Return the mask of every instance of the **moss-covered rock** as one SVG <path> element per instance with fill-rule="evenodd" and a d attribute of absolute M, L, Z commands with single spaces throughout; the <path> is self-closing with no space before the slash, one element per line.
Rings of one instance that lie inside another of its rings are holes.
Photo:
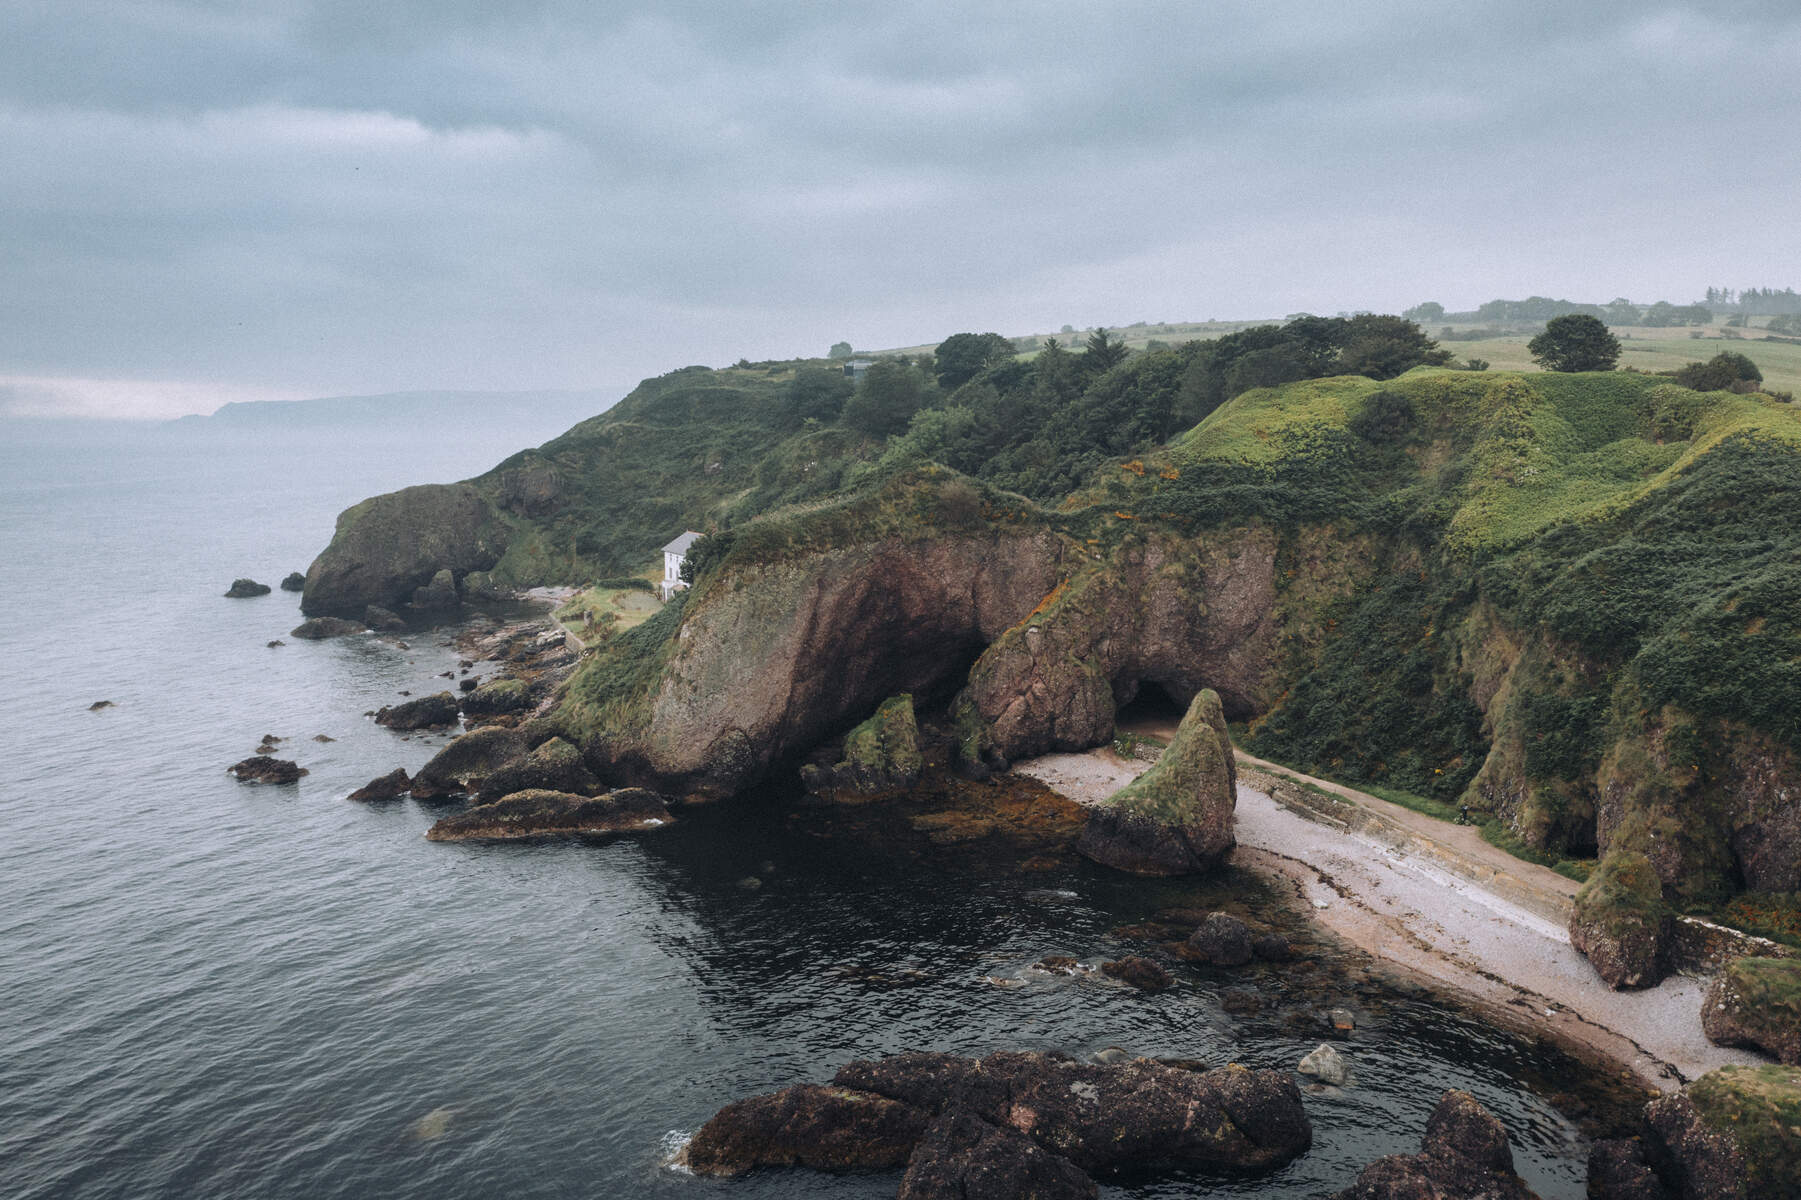
<path fill-rule="evenodd" d="M 1729 961 L 1710 984 L 1702 1009 L 1702 1026 L 1708 1038 L 1720 1045 L 1745 1046 L 1760 1050 L 1791 1066 L 1801 1064 L 1801 960 L 1749 957 Z"/>
<path fill-rule="evenodd" d="M 624 789 L 596 797 L 545 790 L 524 790 L 440 820 L 425 835 L 432 841 L 509 840 L 564 836 L 590 836 L 659 828 L 672 820 L 661 796 L 641 789 Z"/>
<path fill-rule="evenodd" d="M 423 485 L 371 498 L 345 511 L 338 520 L 332 541 L 307 570 L 301 610 L 309 615 L 355 615 L 371 604 L 396 609 L 414 600 L 414 589 L 429 588 L 440 570 L 456 574 L 493 567 L 507 547 L 510 532 L 481 492 L 468 483 L 445 485 Z"/>
<path fill-rule="evenodd" d="M 459 717 L 459 708 L 456 696 L 447 690 L 427 696 L 416 698 L 394 706 L 384 706 L 376 712 L 374 720 L 378 725 L 397 730 L 406 731 L 455 725 Z"/>
<path fill-rule="evenodd" d="M 1205 689 L 1194 698 L 1171 743 L 1155 765 L 1092 812 L 1076 845 L 1079 852 L 1099 863 L 1137 874 L 1170 875 L 1206 869 L 1218 863 L 1235 844 L 1236 771 L 1230 740 L 1219 695 Z"/>
<path fill-rule="evenodd" d="M 586 766 L 576 748 L 560 738 L 552 738 L 537 747 L 524 757 L 504 764 L 493 770 L 480 782 L 475 791 L 481 802 L 492 802 L 516 792 L 535 790 L 591 795 L 601 791 L 601 783 Z"/>
<path fill-rule="evenodd" d="M 1796 1196 L 1801 1175 L 1801 1069 L 1787 1066 L 1728 1066 L 1708 1073 L 1676 1094 L 1652 1102 L 1645 1111 L 1651 1152 L 1664 1177 L 1676 1184 L 1677 1194 L 1685 1200 L 1770 1200 Z"/>
<path fill-rule="evenodd" d="M 248 578 L 236 578 L 224 596 L 228 598 L 251 598 L 269 594 L 272 589 L 267 585 Z"/>
<path fill-rule="evenodd" d="M 841 788 L 870 793 L 910 788 L 919 780 L 924 764 L 912 695 L 904 693 L 885 700 L 871 717 L 855 727 L 843 740 L 843 759 L 830 768 L 803 767 L 803 778 L 811 790 L 822 791 Z"/>
<path fill-rule="evenodd" d="M 1569 929 L 1572 945 L 1586 956 L 1608 986 L 1617 989 L 1647 987 L 1660 982 L 1668 968 L 1667 953 L 1673 917 L 1662 898 L 1662 886 L 1655 869 L 1647 856 L 1633 851 L 1618 851 L 1607 856 L 1579 891 L 1573 907 Z"/>
<path fill-rule="evenodd" d="M 471 717 L 521 712 L 530 705 L 530 690 L 525 681 L 515 678 L 499 678 L 483 683 L 463 698 L 463 710 Z"/>
<path fill-rule="evenodd" d="M 367 626 L 360 621 L 328 616 L 308 618 L 290 632 L 290 636 L 306 640 L 322 640 L 367 632 Z"/>
<path fill-rule="evenodd" d="M 489 727 L 470 731 L 456 738 L 439 751 L 414 777 L 413 792 L 415 798 L 428 799 L 474 791 L 491 774 L 507 764 L 523 758 L 528 748 L 526 738 L 513 729 Z"/>

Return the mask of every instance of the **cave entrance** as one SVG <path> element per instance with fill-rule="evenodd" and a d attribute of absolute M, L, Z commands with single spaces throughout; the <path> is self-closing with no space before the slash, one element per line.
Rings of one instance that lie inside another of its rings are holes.
<path fill-rule="evenodd" d="M 1179 702 L 1160 683 L 1147 680 L 1138 683 L 1135 693 L 1129 701 L 1116 710 L 1115 726 L 1120 734 L 1150 735 L 1166 741 L 1174 737 L 1177 727 L 1187 710 L 1187 706 Z"/>

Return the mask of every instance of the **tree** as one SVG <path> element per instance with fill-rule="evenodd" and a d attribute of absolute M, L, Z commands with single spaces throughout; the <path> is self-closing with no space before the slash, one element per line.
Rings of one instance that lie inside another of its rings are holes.
<path fill-rule="evenodd" d="M 1749 357 L 1738 352 L 1726 351 L 1705 362 L 1692 362 L 1670 373 L 1677 384 L 1699 391 L 1752 391 L 1764 380 L 1761 371 Z"/>
<path fill-rule="evenodd" d="M 827 356 L 832 359 L 839 359 L 852 357 L 853 351 L 851 344 L 843 340 L 832 345 Z"/>
<path fill-rule="evenodd" d="M 1086 351 L 1081 361 L 1083 371 L 1091 378 L 1103 375 L 1125 359 L 1129 351 L 1122 340 L 1113 339 L 1105 328 L 1098 328 L 1085 341 Z"/>
<path fill-rule="evenodd" d="M 934 372 L 940 385 L 948 391 L 966 383 L 987 367 L 1012 358 L 1015 350 L 1011 340 L 997 333 L 958 333 L 947 338 L 938 346 L 934 359 Z"/>
<path fill-rule="evenodd" d="M 1528 349 L 1535 361 L 1548 370 L 1560 372 L 1603 371 L 1614 369 L 1621 351 L 1619 342 L 1600 319 L 1586 314 L 1573 314 L 1551 319 L 1543 331 L 1528 343 Z"/>
<path fill-rule="evenodd" d="M 855 387 L 840 369 L 821 367 L 807 367 L 799 369 L 788 390 L 788 399 L 793 423 L 798 424 L 808 418 L 830 423 L 836 420 Z"/>
<path fill-rule="evenodd" d="M 915 364 L 903 360 L 883 359 L 872 365 L 854 394 L 845 402 L 842 415 L 843 424 L 864 433 L 881 437 L 891 436 L 905 430 L 924 399 L 924 382 Z"/>
<path fill-rule="evenodd" d="M 1433 301 L 1424 302 L 1406 310 L 1401 315 L 1407 319 L 1418 322 L 1434 322 L 1442 320 L 1445 314 L 1444 306 L 1440 303 Z"/>
<path fill-rule="evenodd" d="M 1376 379 L 1391 379 L 1418 365 L 1444 365 L 1451 360 L 1451 353 L 1441 349 L 1414 321 L 1399 317 L 1374 314 L 1361 314 L 1350 319 L 1345 327 L 1338 355 L 1337 369 L 1339 373 L 1357 374 Z"/>

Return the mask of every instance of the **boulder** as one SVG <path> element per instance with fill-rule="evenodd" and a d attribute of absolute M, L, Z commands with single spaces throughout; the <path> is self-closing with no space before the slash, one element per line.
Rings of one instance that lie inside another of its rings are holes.
<path fill-rule="evenodd" d="M 1702 1026 L 1707 1037 L 1716 1044 L 1757 1048 L 1789 1066 L 1801 1065 L 1801 960 L 1748 957 L 1731 960 L 1717 975 L 1708 988 L 1702 1010 Z"/>
<path fill-rule="evenodd" d="M 1533 1195 L 1513 1171 L 1512 1157 L 1505 1128 L 1468 1093 L 1457 1090 L 1446 1090 L 1428 1121 L 1420 1154 L 1385 1157 L 1363 1169 L 1354 1185 L 1335 1194 L 1332 1200 L 1533 1200 Z"/>
<path fill-rule="evenodd" d="M 1676 1094 L 1653 1100 L 1646 1108 L 1648 1156 L 1680 1200 L 1760 1200 L 1797 1195 L 1796 1181 L 1801 1179 L 1801 1068 L 1772 1065 L 1759 1067 L 1729 1066 L 1707 1073 Z"/>
<path fill-rule="evenodd" d="M 1587 1194 L 1589 1200 L 1670 1200 L 1668 1192 L 1647 1161 L 1643 1145 L 1637 1140 L 1614 1139 L 1598 1141 L 1592 1145 L 1588 1159 Z"/>
<path fill-rule="evenodd" d="M 1252 950 L 1255 957 L 1260 960 L 1274 962 L 1288 962 L 1292 956 L 1292 949 L 1286 938 L 1276 932 L 1265 932 L 1252 938 Z"/>
<path fill-rule="evenodd" d="M 442 610 L 457 608 L 461 603 L 452 571 L 447 568 L 437 571 L 426 585 L 413 589 L 410 602 L 413 608 L 421 610 Z"/>
<path fill-rule="evenodd" d="M 269 594 L 272 589 L 267 585 L 260 583 L 248 578 L 239 578 L 234 580 L 230 587 L 224 596 L 228 598 L 250 598 Z"/>
<path fill-rule="evenodd" d="M 510 533 L 484 496 L 471 484 L 417 486 L 366 500 L 340 514 L 331 543 L 308 568 L 301 609 L 309 615 L 355 615 L 371 603 L 395 609 L 411 599 L 414 589 L 428 586 L 440 569 L 460 572 L 491 569 L 505 550 Z"/>
<path fill-rule="evenodd" d="M 492 679 L 476 687 L 463 699 L 464 712 L 473 717 L 504 714 L 518 712 L 530 706 L 531 700 L 528 686 L 523 680 L 512 678 Z"/>
<path fill-rule="evenodd" d="M 102 699 L 94 702 L 88 706 L 88 711 L 100 711 L 107 708 L 115 707 L 115 702 L 106 699 Z"/>
<path fill-rule="evenodd" d="M 464 600 L 471 603 L 497 603 L 512 599 L 514 594 L 512 590 L 496 583 L 488 571 L 471 571 L 464 576 L 461 582 L 462 595 Z"/>
<path fill-rule="evenodd" d="M 373 779 L 367 784 L 351 793 L 347 798 L 352 801 L 367 802 L 389 801 L 407 796 L 413 782 L 404 768 L 397 768 L 386 775 Z"/>
<path fill-rule="evenodd" d="M 1568 929 L 1573 947 L 1586 956 L 1602 978 L 1613 989 L 1649 987 L 1661 981 L 1668 968 L 1668 949 L 1674 920 L 1663 902 L 1661 882 L 1648 857 L 1633 851 L 1617 851 L 1606 856 L 1576 896 Z"/>
<path fill-rule="evenodd" d="M 475 792 L 482 803 L 489 803 L 517 792 L 536 790 L 592 795 L 603 790 L 600 782 L 584 764 L 580 754 L 573 746 L 559 738 L 551 738 L 522 758 L 500 766 L 481 781 Z"/>
<path fill-rule="evenodd" d="M 415 775 L 413 790 L 414 798 L 425 799 L 473 791 L 492 773 L 508 763 L 523 758 L 527 752 L 527 740 L 515 730 L 496 727 L 488 727 L 464 733 L 445 746 Z"/>
<path fill-rule="evenodd" d="M 292 784 L 309 772 L 299 766 L 294 761 L 277 759 L 264 755 L 257 755 L 234 764 L 229 770 L 241 781 L 256 784 Z"/>
<path fill-rule="evenodd" d="M 1327 1085 L 1343 1087 L 1349 1078 L 1348 1068 L 1342 1055 L 1331 1045 L 1322 1043 L 1301 1059 L 1297 1069 L 1299 1073 Z"/>
<path fill-rule="evenodd" d="M 450 691 L 441 691 L 432 695 L 411 700 L 396 706 L 383 706 L 375 715 L 375 723 L 396 730 L 407 731 L 457 724 L 459 713 L 457 698 Z"/>
<path fill-rule="evenodd" d="M 975 1196 L 986 1200 L 1092 1200 L 1099 1192 L 1093 1180 L 1070 1160 L 1048 1150 L 1011 1128 L 1002 1127 L 960 1109 L 935 1117 L 910 1157 L 897 1200 L 948 1200 Z"/>
<path fill-rule="evenodd" d="M 290 636 L 310 640 L 321 640 L 366 632 L 366 626 L 359 621 L 327 616 L 309 618 L 291 631 Z"/>
<path fill-rule="evenodd" d="M 587 836 L 657 828 L 670 823 L 671 817 L 662 796 L 642 789 L 628 788 L 595 797 L 545 790 L 524 790 L 437 821 L 426 834 L 428 840 L 439 841 L 525 839 L 558 836 Z"/>
<path fill-rule="evenodd" d="M 1228 914 L 1216 912 L 1209 915 L 1187 940 L 1186 948 L 1192 958 L 1217 966 L 1236 967 L 1249 963 L 1253 956 L 1253 940 L 1248 926 L 1241 920 Z"/>
<path fill-rule="evenodd" d="M 290 573 L 281 580 L 279 587 L 284 591 L 294 593 L 302 592 L 304 588 L 305 576 L 298 571 Z"/>
<path fill-rule="evenodd" d="M 923 1110 L 908 1104 L 837 1086 L 801 1085 L 735 1102 L 724 1107 L 699 1130 L 686 1148 L 686 1165 L 698 1175 L 739 1176 L 757 1166 L 802 1166 L 834 1171 L 898 1168 L 905 1164 L 926 1131 L 929 1118 Z"/>
<path fill-rule="evenodd" d="M 388 609 L 377 605 L 370 605 L 365 608 L 363 615 L 363 622 L 372 629 L 380 631 L 397 631 L 406 629 L 406 623 L 399 615 Z"/>
<path fill-rule="evenodd" d="M 1236 771 L 1219 695 L 1204 689 L 1194 698 L 1171 743 L 1155 765 L 1092 812 L 1075 849 L 1101 864 L 1140 875 L 1172 875 L 1207 869 L 1217 864 L 1235 844 L 1233 825 L 1236 801 Z"/>
<path fill-rule="evenodd" d="M 818 791 L 840 788 L 869 793 L 909 788 L 918 782 L 924 765 L 912 696 L 905 693 L 886 699 L 871 717 L 854 727 L 843 741 L 844 759 L 828 769 L 809 764 L 801 773 L 809 790 Z"/>
<path fill-rule="evenodd" d="M 1172 986 L 1173 981 L 1168 971 L 1152 960 L 1139 956 L 1128 956 L 1118 960 L 1101 963 L 1101 970 L 1107 976 L 1118 979 L 1142 990 L 1155 992 L 1164 990 Z"/>

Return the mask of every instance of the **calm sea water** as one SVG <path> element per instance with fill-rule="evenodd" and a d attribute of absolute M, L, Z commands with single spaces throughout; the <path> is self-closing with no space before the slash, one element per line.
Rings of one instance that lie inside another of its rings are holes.
<path fill-rule="evenodd" d="M 1440 1089 L 1467 1087 L 1505 1119 L 1525 1176 L 1544 1197 L 1580 1197 L 1586 1142 L 1552 1095 L 1584 1084 L 1579 1067 L 1422 997 L 1352 995 L 1327 967 L 1310 978 L 1180 972 L 1178 988 L 1154 997 L 1094 982 L 1035 978 L 1023 968 L 1046 953 L 1110 957 L 1139 947 L 1110 931 L 1164 903 L 1235 903 L 1285 920 L 1252 880 L 1234 875 L 1200 886 L 1144 885 L 1076 864 L 1028 873 L 994 867 L 980 850 L 925 854 L 809 812 L 779 793 L 682 815 L 668 830 L 602 845 L 481 846 L 426 843 L 432 812 L 410 803 L 365 808 L 342 798 L 376 773 L 423 764 L 438 741 L 380 730 L 362 715 L 455 664 L 441 631 L 415 633 L 407 651 L 369 637 L 310 644 L 285 637 L 299 618 L 293 595 L 230 601 L 219 596 L 238 574 L 274 583 L 323 547 L 337 511 L 374 491 L 471 475 L 552 430 L 202 440 L 92 426 L 77 433 L 0 429 L 0 1015 L 0 1195 L 12 1197 L 892 1196 L 897 1179 L 771 1172 L 728 1183 L 696 1180 L 661 1166 L 671 1144 L 732 1098 L 826 1075 L 843 1060 L 905 1049 L 1104 1048 L 1288 1068 L 1319 1040 L 1284 1017 L 1316 1000 L 1356 999 L 1365 1019 L 1348 1046 L 1357 1086 L 1309 1099 L 1316 1147 L 1279 1174 L 1252 1181 L 1164 1176 L 1109 1185 L 1106 1195 L 1317 1196 L 1380 1154 L 1412 1151 Z M 270 732 L 312 773 L 295 788 L 250 788 L 224 774 Z M 1248 981 L 1281 998 L 1255 1018 L 1223 1013 L 1219 990 Z M 986 975 L 1030 980 L 996 988 Z"/>

